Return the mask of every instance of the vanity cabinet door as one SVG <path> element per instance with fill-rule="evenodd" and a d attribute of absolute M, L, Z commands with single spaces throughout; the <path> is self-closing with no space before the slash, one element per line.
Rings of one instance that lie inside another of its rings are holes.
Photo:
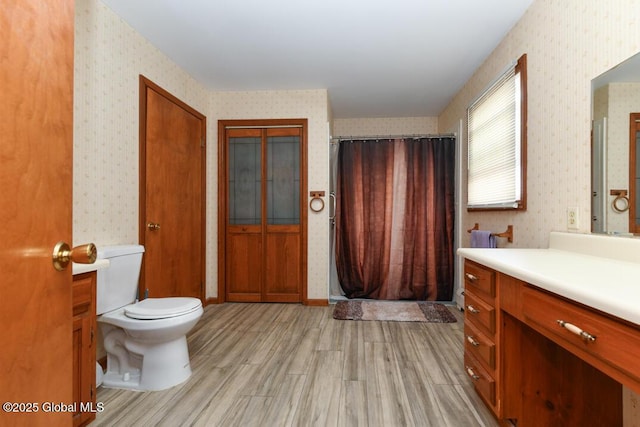
<path fill-rule="evenodd" d="M 75 405 L 75 411 L 73 415 L 73 426 L 85 426 L 95 419 L 95 413 L 96 405 L 95 401 L 96 357 L 96 346 L 95 342 L 96 326 L 96 272 L 74 275 L 72 292 L 73 298 L 73 401 Z"/>

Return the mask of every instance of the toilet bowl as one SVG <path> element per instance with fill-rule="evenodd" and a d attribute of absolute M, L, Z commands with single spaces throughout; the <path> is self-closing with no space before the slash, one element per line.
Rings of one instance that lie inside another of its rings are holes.
<path fill-rule="evenodd" d="M 191 372 L 186 335 L 198 322 L 204 311 L 200 299 L 187 297 L 149 298 L 135 302 L 141 263 L 144 247 L 137 245 L 103 247 L 98 249 L 98 258 L 110 259 L 109 267 L 98 272 L 97 283 L 97 300 L 98 322 L 100 326 L 107 355 L 107 367 L 102 380 L 102 387 L 138 390 L 163 390 L 184 382 L 190 377 Z"/>

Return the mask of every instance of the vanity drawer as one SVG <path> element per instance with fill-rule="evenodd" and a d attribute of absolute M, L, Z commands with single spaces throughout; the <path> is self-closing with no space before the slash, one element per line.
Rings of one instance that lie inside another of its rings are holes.
<path fill-rule="evenodd" d="M 94 297 L 95 287 L 95 278 L 94 280 L 95 273 L 85 273 L 73 276 L 72 287 L 72 297 L 73 315 L 75 316 L 89 312 L 92 307 L 92 302 Z"/>
<path fill-rule="evenodd" d="M 496 386 L 494 378 L 485 370 L 482 367 L 478 361 L 472 355 L 465 351 L 464 364 L 465 362 L 465 371 L 467 375 L 473 383 L 476 390 L 486 402 L 495 408 L 496 402 Z"/>
<path fill-rule="evenodd" d="M 483 299 L 487 298 L 490 300 L 494 299 L 496 294 L 495 289 L 495 271 L 484 267 L 468 260 L 465 263 L 464 281 L 465 279 L 465 289 L 471 289 Z"/>
<path fill-rule="evenodd" d="M 465 351 L 471 353 L 475 358 L 484 363 L 485 367 L 493 373 L 495 370 L 495 342 L 477 329 L 475 328 L 471 322 L 465 322 L 464 332 L 465 344 Z"/>
<path fill-rule="evenodd" d="M 545 331 L 545 335 L 570 351 L 586 360 L 597 368 L 603 370 L 613 376 L 612 369 L 620 371 L 635 378 L 640 380 L 640 363 L 638 363 L 638 354 L 640 354 L 640 328 L 632 327 L 622 321 L 618 321 L 596 311 L 526 285 L 523 291 L 523 312 L 525 317 Z"/>
<path fill-rule="evenodd" d="M 465 294 L 465 322 L 468 321 L 473 323 L 481 329 L 491 335 L 495 335 L 495 309 L 493 306 L 479 298 L 474 293 L 466 291 Z"/>

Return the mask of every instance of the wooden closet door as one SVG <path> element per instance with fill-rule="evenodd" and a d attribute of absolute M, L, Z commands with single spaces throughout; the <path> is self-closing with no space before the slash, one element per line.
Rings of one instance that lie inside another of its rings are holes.
<path fill-rule="evenodd" d="M 300 302 L 301 249 L 300 202 L 300 150 L 302 139 L 301 128 L 266 129 L 267 171 L 266 199 L 265 268 L 265 279 L 263 295 L 263 301 L 274 302 Z"/>
<path fill-rule="evenodd" d="M 205 163 L 206 117 L 165 90 L 144 77 L 140 76 L 141 131 L 140 144 L 141 159 L 140 218 L 140 242 L 145 246 L 140 291 L 141 297 L 148 293 L 148 297 L 188 297 L 204 299 L 205 254 Z"/>
<path fill-rule="evenodd" d="M 220 125 L 224 143 L 225 173 L 224 203 L 221 209 L 225 209 L 224 229 L 225 243 L 222 249 L 224 288 L 225 299 L 229 301 L 258 302 L 301 302 L 306 273 L 305 204 L 301 197 L 306 190 L 304 177 L 306 173 L 304 131 L 303 127 L 224 128 Z"/>
<path fill-rule="evenodd" d="M 227 167 L 227 206 L 228 216 L 226 230 L 226 297 L 227 301 L 246 302 L 262 302 L 263 262 L 262 256 L 263 250 L 263 177 L 262 166 L 264 162 L 263 157 L 262 129 L 234 129 L 227 132 L 227 146 L 228 150 Z"/>

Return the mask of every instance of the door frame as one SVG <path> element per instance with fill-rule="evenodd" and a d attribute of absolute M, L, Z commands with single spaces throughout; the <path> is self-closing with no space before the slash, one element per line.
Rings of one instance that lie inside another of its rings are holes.
<path fill-rule="evenodd" d="M 294 126 L 302 128 L 300 176 L 301 187 L 300 204 L 300 246 L 301 262 L 300 269 L 301 303 L 307 304 L 307 255 L 308 251 L 307 238 L 307 196 L 308 191 L 307 182 L 308 168 L 307 164 L 308 138 L 308 120 L 304 118 L 296 119 L 250 119 L 218 120 L 218 127 L 218 291 L 217 302 L 222 303 L 226 301 L 226 268 L 227 264 L 226 253 L 226 226 L 228 218 L 228 198 L 226 181 L 228 174 L 228 153 L 226 141 L 226 127 L 242 127 L 259 128 L 290 127 Z"/>
<path fill-rule="evenodd" d="M 629 191 L 627 195 L 627 204 L 629 227 L 629 232 L 638 235 L 640 232 L 640 224 L 635 223 L 638 212 L 636 212 L 638 189 L 636 183 L 636 179 L 638 171 L 637 156 L 636 150 L 637 142 L 637 134 L 640 129 L 640 113 L 636 112 L 630 113 L 629 126 Z"/>
<path fill-rule="evenodd" d="M 202 145 L 204 152 L 201 157 L 201 185 L 200 189 L 201 199 L 201 227 L 202 235 L 200 252 L 201 278 L 200 300 L 206 303 L 206 171 L 206 117 L 202 114 L 167 91 L 144 76 L 139 74 L 139 194 L 139 243 L 144 246 L 146 242 L 146 152 L 147 142 L 146 138 L 147 100 L 147 90 L 150 89 L 197 117 L 201 119 Z M 143 257 L 138 290 L 142 294 L 146 288 L 145 279 L 144 257 Z"/>

